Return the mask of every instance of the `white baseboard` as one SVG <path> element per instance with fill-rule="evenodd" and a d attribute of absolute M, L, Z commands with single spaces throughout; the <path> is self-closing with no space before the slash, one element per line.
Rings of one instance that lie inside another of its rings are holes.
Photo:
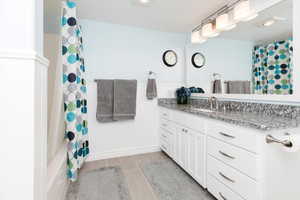
<path fill-rule="evenodd" d="M 130 156 L 140 154 L 156 152 L 160 151 L 160 150 L 159 146 L 151 146 L 147 147 L 141 147 L 133 148 L 121 149 L 110 151 L 105 152 L 97 153 L 92 154 L 88 157 L 87 162 L 95 161 L 104 159 L 115 158 L 119 157 Z"/>

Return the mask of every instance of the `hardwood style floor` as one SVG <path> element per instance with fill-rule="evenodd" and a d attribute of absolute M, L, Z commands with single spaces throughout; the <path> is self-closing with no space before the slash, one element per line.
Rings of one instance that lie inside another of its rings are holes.
<path fill-rule="evenodd" d="M 140 167 L 141 164 L 147 162 L 163 160 L 171 160 L 167 155 L 162 152 L 158 152 L 154 153 L 144 154 L 133 156 L 123 157 L 98 161 L 90 162 L 86 163 L 80 172 L 83 173 L 92 170 L 98 169 L 103 167 L 107 167 L 120 166 L 122 170 L 128 185 L 128 187 L 132 200 L 160 200 L 156 196 L 150 184 L 147 180 L 142 171 Z M 210 195 L 207 191 L 203 189 L 203 196 L 198 199 L 201 200 L 215 200 L 215 198 Z"/>

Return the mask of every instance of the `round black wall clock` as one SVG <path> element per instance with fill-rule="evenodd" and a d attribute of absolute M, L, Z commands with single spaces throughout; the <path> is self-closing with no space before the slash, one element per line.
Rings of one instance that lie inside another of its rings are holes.
<path fill-rule="evenodd" d="M 169 50 L 165 52 L 164 51 L 163 57 L 163 61 L 165 65 L 169 67 L 173 67 L 177 64 L 178 60 L 177 55 L 173 50 Z"/>
<path fill-rule="evenodd" d="M 191 58 L 192 63 L 195 68 L 202 68 L 205 64 L 206 60 L 204 55 L 202 53 L 196 52 L 198 53 L 193 54 L 192 59 Z"/>

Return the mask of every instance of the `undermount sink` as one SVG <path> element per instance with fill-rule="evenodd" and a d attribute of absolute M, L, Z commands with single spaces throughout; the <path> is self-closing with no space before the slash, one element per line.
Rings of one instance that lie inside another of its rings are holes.
<path fill-rule="evenodd" d="M 200 112 L 212 113 L 215 112 L 209 109 L 199 108 L 192 108 L 193 111 Z"/>

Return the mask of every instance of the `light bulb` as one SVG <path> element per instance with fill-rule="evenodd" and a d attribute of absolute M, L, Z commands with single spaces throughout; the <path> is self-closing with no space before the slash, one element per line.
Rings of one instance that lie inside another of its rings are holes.
<path fill-rule="evenodd" d="M 226 13 L 221 15 L 216 18 L 216 29 L 219 31 L 227 31 L 232 29 L 236 27 L 236 24 L 232 23 L 230 19 L 229 14 Z"/>
<path fill-rule="evenodd" d="M 193 33 L 192 31 L 191 38 L 191 43 L 195 43 L 193 44 L 199 43 L 197 44 L 203 43 L 207 41 L 207 38 L 203 37 L 200 32 L 201 31 L 194 31 Z"/>
<path fill-rule="evenodd" d="M 202 28 L 202 36 L 207 37 L 215 37 L 219 35 L 219 31 L 218 33 L 213 24 L 214 23 L 207 23 L 209 24 L 205 24 Z"/>
<path fill-rule="evenodd" d="M 239 21 L 249 21 L 257 17 L 259 15 L 256 12 L 251 9 L 250 2 L 249 0 L 239 2 L 236 6 L 235 4 L 234 11 L 234 20 Z"/>

